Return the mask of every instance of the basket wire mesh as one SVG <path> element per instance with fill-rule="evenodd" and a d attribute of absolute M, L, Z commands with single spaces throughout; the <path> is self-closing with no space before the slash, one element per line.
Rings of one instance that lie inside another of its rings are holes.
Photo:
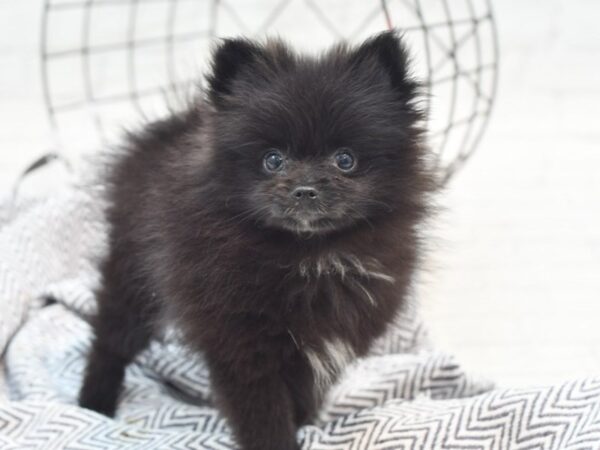
<path fill-rule="evenodd" d="M 206 68 L 211 42 L 218 37 L 237 35 L 256 37 L 279 35 L 297 47 L 311 51 L 324 48 L 336 41 L 357 42 L 385 28 L 396 28 L 402 32 L 414 58 L 415 75 L 423 81 L 425 89 L 423 105 L 428 117 L 429 142 L 437 158 L 436 162 L 445 183 L 461 168 L 477 148 L 489 119 L 496 93 L 498 62 L 498 49 L 494 16 L 488 0 L 254 0 L 44 0 L 40 49 L 43 93 L 48 118 L 58 140 L 57 153 L 64 156 L 71 144 L 92 148 L 113 143 L 124 126 L 131 127 L 142 118 L 147 120 L 160 116 L 189 94 Z"/>

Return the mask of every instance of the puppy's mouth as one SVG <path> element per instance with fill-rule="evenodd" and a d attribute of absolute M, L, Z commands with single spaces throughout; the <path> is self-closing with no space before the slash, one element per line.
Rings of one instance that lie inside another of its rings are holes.
<path fill-rule="evenodd" d="M 332 205 L 322 200 L 300 201 L 291 201 L 287 198 L 283 199 L 270 197 L 267 205 L 259 203 L 258 211 L 262 211 L 259 221 L 268 228 L 283 230 L 304 236 L 327 234 L 345 228 L 354 221 L 342 201 Z"/>
<path fill-rule="evenodd" d="M 308 219 L 308 218 L 285 217 L 280 219 L 279 224 L 284 229 L 300 234 L 320 234 L 332 231 L 338 228 L 335 220 L 325 217 Z"/>
<path fill-rule="evenodd" d="M 339 228 L 340 222 L 339 218 L 336 218 L 322 210 L 310 210 L 293 208 L 285 210 L 280 210 L 276 208 L 271 212 L 273 213 L 268 221 L 269 225 L 299 234 L 320 234 L 332 231 Z"/>

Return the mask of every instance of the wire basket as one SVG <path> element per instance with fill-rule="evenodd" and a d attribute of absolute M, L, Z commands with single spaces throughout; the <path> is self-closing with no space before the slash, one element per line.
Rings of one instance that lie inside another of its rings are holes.
<path fill-rule="evenodd" d="M 429 141 L 437 157 L 437 166 L 446 182 L 461 168 L 475 150 L 487 125 L 496 92 L 498 53 L 494 17 L 488 0 L 251 0 L 45 0 L 40 47 L 43 89 L 48 117 L 58 139 L 60 151 L 64 154 L 70 146 L 96 148 L 99 144 L 113 142 L 124 126 L 134 126 L 142 118 L 149 119 L 159 117 L 192 89 L 206 68 L 211 42 L 218 37 L 237 35 L 257 37 L 279 35 L 300 49 L 314 52 L 340 40 L 358 42 L 381 30 L 394 27 L 402 31 L 413 56 L 415 75 L 424 82 L 427 94 L 423 100 L 428 119 Z"/>

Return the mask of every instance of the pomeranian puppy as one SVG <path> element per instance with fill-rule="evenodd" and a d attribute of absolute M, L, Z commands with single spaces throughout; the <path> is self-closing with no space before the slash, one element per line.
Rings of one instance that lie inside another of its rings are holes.
<path fill-rule="evenodd" d="M 98 312 L 92 324 L 95 335 L 79 399 L 81 406 L 109 415 L 114 414 L 125 368 L 153 337 L 159 323 L 171 319 L 180 330 L 187 348 L 202 353 L 208 364 L 216 402 L 244 450 L 297 450 L 296 428 L 312 420 L 325 393 L 347 364 L 367 353 L 372 342 L 383 333 L 403 304 L 420 257 L 419 230 L 428 211 L 428 199 L 434 185 L 427 167 L 417 83 L 410 77 L 406 50 L 396 33 L 384 32 L 355 47 L 340 45 L 317 57 L 300 56 L 278 40 L 259 43 L 243 39 L 226 39 L 215 49 L 206 92 L 184 110 L 131 135 L 109 171 L 110 252 L 101 267 L 102 284 L 97 294 Z"/>

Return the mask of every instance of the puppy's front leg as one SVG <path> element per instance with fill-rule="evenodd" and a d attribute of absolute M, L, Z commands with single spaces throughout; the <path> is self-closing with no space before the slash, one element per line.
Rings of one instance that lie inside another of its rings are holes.
<path fill-rule="evenodd" d="M 278 373 L 264 373 L 264 368 L 251 366 L 260 363 L 256 360 L 250 361 L 238 362 L 232 365 L 230 361 L 224 363 L 209 357 L 212 384 L 216 394 L 216 399 L 221 412 L 225 414 L 233 430 L 237 440 L 243 450 L 296 450 L 300 448 L 296 440 L 296 426 L 294 420 L 294 407 L 289 390 Z"/>

